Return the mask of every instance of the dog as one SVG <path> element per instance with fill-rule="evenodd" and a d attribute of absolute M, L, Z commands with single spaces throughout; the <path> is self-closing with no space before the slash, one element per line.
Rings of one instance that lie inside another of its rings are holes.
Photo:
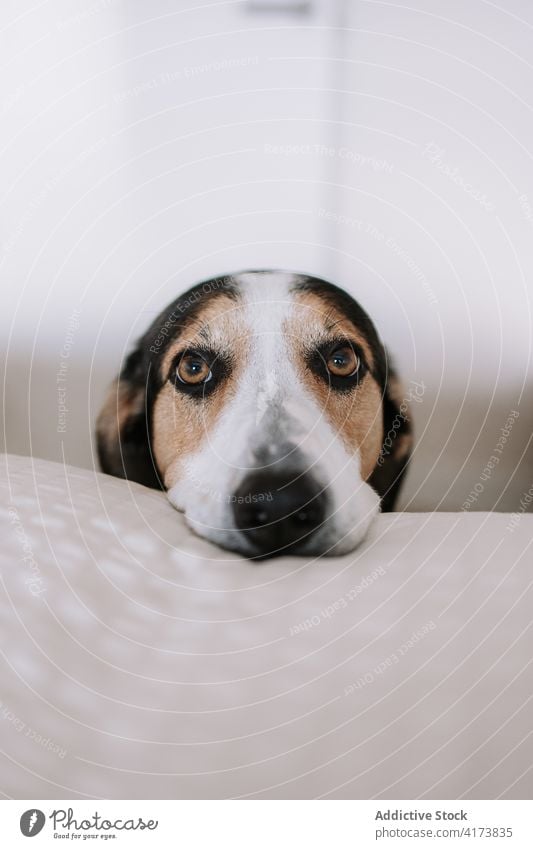
<path fill-rule="evenodd" d="M 256 560 L 283 554 L 310 556 L 346 554 L 362 542 L 377 512 L 393 510 L 411 452 L 412 433 L 400 386 L 373 323 L 359 304 L 343 290 L 320 278 L 286 271 L 255 270 L 221 276 L 199 283 L 168 306 L 155 320 L 128 357 L 97 419 L 97 446 L 101 468 L 106 473 L 163 490 L 194 532 L 220 546 Z"/>

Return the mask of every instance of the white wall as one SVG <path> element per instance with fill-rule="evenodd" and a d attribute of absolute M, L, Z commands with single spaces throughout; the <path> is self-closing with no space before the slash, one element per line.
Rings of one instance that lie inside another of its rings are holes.
<path fill-rule="evenodd" d="M 371 312 L 406 378 L 425 382 L 424 396 L 413 412 L 420 438 L 404 502 L 412 509 L 443 507 L 458 510 L 481 475 L 511 408 L 520 412 L 500 461 L 473 506 L 487 508 L 514 509 L 531 483 L 531 459 L 521 458 L 532 430 L 530 352 L 531 226 L 524 195 L 533 200 L 531 150 L 532 68 L 528 61 L 533 13 L 526 2 L 515 2 L 506 14 L 485 3 L 420 3 L 420 13 L 392 3 L 315 0 L 300 14 L 252 9 L 252 3 L 118 0 L 58 0 L 36 7 L 12 1 L 1 6 L 2 51 L 8 70 L 0 80 L 1 152 L 0 270 L 3 299 L 0 327 L 5 353 L 6 449 L 90 466 L 93 416 L 124 352 L 162 306 L 200 277 L 245 267 L 284 266 L 324 275 L 348 287 Z M 442 171 L 430 143 L 443 150 L 439 157 L 484 197 L 481 203 Z M 68 409 L 58 434 L 59 399 Z M 474 445 L 462 474 L 456 475 Z"/>
<path fill-rule="evenodd" d="M 533 482 L 532 455 L 529 444 L 533 427 L 531 352 L 533 253 L 533 66 L 531 59 L 533 8 L 527 1 L 501 4 L 440 0 L 404 4 L 375 1 L 347 3 L 342 50 L 333 59 L 343 97 L 338 190 L 334 212 L 345 217 L 337 226 L 337 277 L 354 288 L 376 318 L 403 374 L 425 384 L 423 399 L 416 407 L 417 448 L 404 501 L 422 509 L 458 509 L 466 501 L 479 509 L 513 509 Z M 495 451 L 511 411 L 519 412 L 503 450 Z M 353 150 L 369 160 L 346 158 Z M 494 469 L 484 469 L 492 456 Z"/>

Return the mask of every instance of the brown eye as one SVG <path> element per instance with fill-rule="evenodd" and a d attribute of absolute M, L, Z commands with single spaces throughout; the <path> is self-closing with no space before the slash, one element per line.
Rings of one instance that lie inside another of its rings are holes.
<path fill-rule="evenodd" d="M 208 382 L 212 376 L 211 368 L 207 362 L 198 354 L 188 352 L 183 355 L 178 364 L 176 371 L 178 379 L 183 383 L 191 385 L 197 385 Z"/>
<path fill-rule="evenodd" d="M 353 349 L 350 345 L 345 345 L 337 348 L 329 354 L 326 362 L 329 373 L 337 377 L 351 377 L 356 373 L 359 367 L 359 359 Z"/>

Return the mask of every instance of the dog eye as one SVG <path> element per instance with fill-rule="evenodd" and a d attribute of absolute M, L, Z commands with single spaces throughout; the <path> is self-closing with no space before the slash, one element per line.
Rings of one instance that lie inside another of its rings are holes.
<path fill-rule="evenodd" d="M 182 383 L 190 385 L 198 385 L 207 383 L 212 377 L 212 372 L 210 366 L 202 356 L 193 352 L 185 352 L 181 358 L 176 368 L 176 374 L 178 378 Z"/>
<path fill-rule="evenodd" d="M 351 345 L 343 345 L 332 351 L 327 358 L 326 362 L 327 368 L 330 374 L 337 377 L 353 377 L 359 368 L 360 363 L 359 359 Z"/>

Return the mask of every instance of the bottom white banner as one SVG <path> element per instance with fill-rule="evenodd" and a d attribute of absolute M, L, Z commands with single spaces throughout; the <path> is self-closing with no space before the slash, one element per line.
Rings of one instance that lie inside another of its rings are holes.
<path fill-rule="evenodd" d="M 95 845 L 105 844 L 120 847 L 231 847 L 235 849 L 265 849 L 290 847 L 352 849 L 371 847 L 419 847 L 476 846 L 521 849 L 533 849 L 532 803 L 527 801 L 266 801 L 166 801 L 148 800 L 86 801 L 9 800 L 0 803 L 0 831 L 3 847 L 27 846 L 29 839 L 35 838 L 35 847 L 57 845 L 64 841 Z"/>

